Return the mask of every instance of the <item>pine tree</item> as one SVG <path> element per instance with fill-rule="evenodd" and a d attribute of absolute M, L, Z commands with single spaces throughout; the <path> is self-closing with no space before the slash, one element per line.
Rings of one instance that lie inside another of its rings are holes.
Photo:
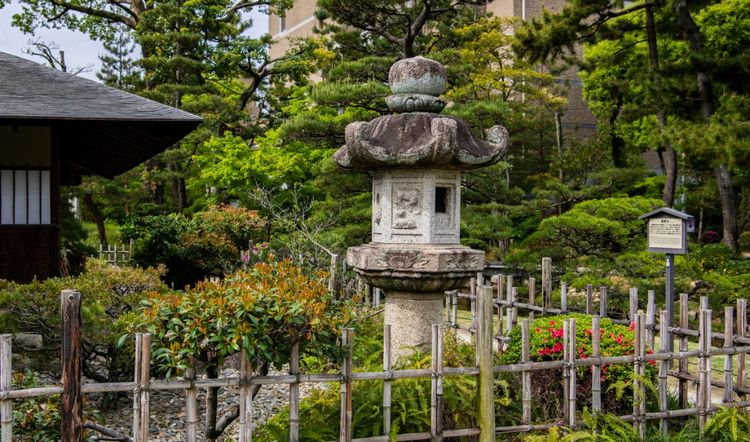
<path fill-rule="evenodd" d="M 96 74 L 99 79 L 109 86 L 130 92 L 134 92 L 141 87 L 141 71 L 136 63 L 136 59 L 133 57 L 136 51 L 136 43 L 131 32 L 121 26 L 112 39 L 104 42 L 105 54 L 100 54 L 99 58 L 102 64 L 100 71 Z"/>

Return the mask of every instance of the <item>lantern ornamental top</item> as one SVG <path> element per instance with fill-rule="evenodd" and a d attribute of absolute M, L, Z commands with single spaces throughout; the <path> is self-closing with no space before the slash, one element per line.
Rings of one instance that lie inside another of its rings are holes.
<path fill-rule="evenodd" d="M 348 125 L 345 132 L 346 144 L 334 154 L 334 161 L 342 167 L 365 171 L 402 168 L 465 170 L 487 166 L 496 163 L 506 151 L 508 144 L 508 132 L 503 126 L 495 126 L 487 131 L 487 141 L 476 138 L 466 123 L 458 118 L 438 115 L 447 103 L 438 96 L 446 91 L 446 72 L 444 66 L 435 61 L 420 57 L 415 57 L 395 62 L 388 75 L 392 94 L 385 99 L 390 109 L 401 114 L 383 116 L 368 122 L 356 122 Z"/>

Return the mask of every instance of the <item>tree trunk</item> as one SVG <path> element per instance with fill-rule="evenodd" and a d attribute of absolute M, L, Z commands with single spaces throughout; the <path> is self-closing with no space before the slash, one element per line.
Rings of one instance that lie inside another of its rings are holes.
<path fill-rule="evenodd" d="M 621 93 L 618 93 L 617 100 L 617 105 L 610 114 L 609 119 L 609 128 L 608 128 L 612 158 L 614 167 L 618 168 L 622 168 L 626 166 L 624 154 L 624 142 L 620 136 L 618 136 L 615 130 L 615 123 L 621 111 L 623 103 L 623 97 Z"/>
<path fill-rule="evenodd" d="M 208 387 L 205 400 L 206 406 L 205 431 L 205 438 L 206 442 L 215 442 L 219 436 L 216 431 L 219 387 Z M 213 362 L 206 365 L 206 374 L 209 379 L 214 379 L 218 378 L 218 368 Z"/>
<path fill-rule="evenodd" d="M 733 250 L 737 250 L 737 226 L 736 201 L 731 179 L 731 174 L 727 165 L 720 160 L 714 170 L 720 197 L 723 221 L 723 242 Z M 687 0 L 679 0 L 675 5 L 678 22 L 695 57 L 702 55 L 703 49 L 703 37 L 698 26 L 691 16 Z M 712 84 L 706 72 L 698 70 L 697 75 L 698 90 L 701 103 L 701 111 L 703 118 L 707 123 L 715 111 Z"/>
<path fill-rule="evenodd" d="M 168 169 L 171 173 L 171 184 L 173 196 L 178 211 L 181 211 L 187 207 L 187 198 L 185 180 L 182 174 L 183 170 L 177 162 L 172 162 L 168 164 Z"/>
<path fill-rule="evenodd" d="M 83 202 L 87 210 L 91 216 L 96 226 L 100 244 L 106 248 L 107 244 L 106 233 L 106 229 L 103 216 L 99 205 L 95 202 L 91 193 L 84 193 L 83 198 Z"/>

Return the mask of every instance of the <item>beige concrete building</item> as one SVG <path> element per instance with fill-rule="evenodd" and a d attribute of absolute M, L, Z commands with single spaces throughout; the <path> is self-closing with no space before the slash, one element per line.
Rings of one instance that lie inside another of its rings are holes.
<path fill-rule="evenodd" d="M 269 16 L 269 32 L 276 42 L 271 48 L 270 53 L 273 58 L 283 54 L 290 46 L 290 41 L 296 38 L 312 35 L 317 20 L 315 16 L 316 0 L 296 0 L 293 7 L 286 11 L 285 18 L 274 15 Z M 569 85 L 567 109 L 563 117 L 563 127 L 567 133 L 579 137 L 592 136 L 596 131 L 596 121 L 582 97 L 582 83 L 577 74 L 577 70 L 573 69 L 560 76 L 560 81 Z M 554 13 L 559 11 L 566 5 L 566 0 L 495 0 L 490 2 L 485 6 L 485 10 L 495 16 L 502 17 L 518 17 L 525 21 L 541 15 L 544 8 Z"/>

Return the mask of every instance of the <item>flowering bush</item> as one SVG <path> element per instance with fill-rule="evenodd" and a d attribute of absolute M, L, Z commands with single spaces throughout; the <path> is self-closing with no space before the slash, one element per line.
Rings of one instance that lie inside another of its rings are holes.
<path fill-rule="evenodd" d="M 592 335 L 598 332 L 600 337 L 600 352 L 602 357 L 630 355 L 634 354 L 634 325 L 627 326 L 615 324 L 608 318 L 601 318 L 599 330 L 592 330 L 591 316 L 574 314 L 566 316 L 548 317 L 537 318 L 530 326 L 530 356 L 532 361 L 563 360 L 563 319 L 576 318 L 576 359 L 584 359 L 592 356 Z M 601 369 L 601 378 L 602 392 L 617 390 L 624 392 L 619 399 L 616 394 L 603 394 L 602 400 L 605 411 L 624 412 L 632 407 L 632 396 L 633 366 L 629 364 L 603 365 Z M 590 407 L 592 367 L 579 367 L 577 371 L 578 377 L 578 401 Z M 501 363 L 518 363 L 521 359 L 521 327 L 516 327 L 510 335 L 510 342 L 506 351 L 501 356 Z M 535 372 L 531 377 L 538 377 L 540 387 L 557 392 L 562 398 L 562 388 L 559 370 Z M 655 374 L 655 361 L 649 361 L 647 368 L 647 377 Z M 647 353 L 653 353 L 652 349 L 647 349 Z"/>
<path fill-rule="evenodd" d="M 243 208 L 220 205 L 210 207 L 208 210 L 196 213 L 192 220 L 192 224 L 196 230 L 212 233 L 228 238 L 238 250 L 245 250 L 250 241 L 256 242 L 260 240 L 267 221 L 261 217 L 256 210 L 251 210 Z"/>

